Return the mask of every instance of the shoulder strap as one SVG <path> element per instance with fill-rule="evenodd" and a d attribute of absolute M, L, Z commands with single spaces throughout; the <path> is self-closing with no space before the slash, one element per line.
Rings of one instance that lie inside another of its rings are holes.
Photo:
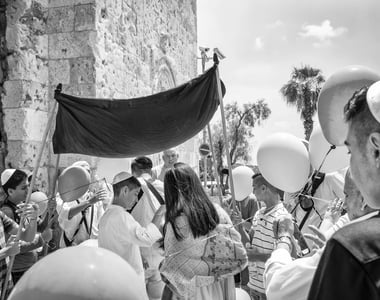
<path fill-rule="evenodd" d="M 94 206 L 92 205 L 90 206 L 91 210 L 91 216 L 90 221 L 90 225 L 89 227 L 87 221 L 86 217 L 86 213 L 84 209 L 84 211 L 81 211 L 82 215 L 82 219 L 84 223 L 86 230 L 89 236 L 90 234 L 91 236 L 93 222 L 94 212 Z M 79 224 L 78 231 L 80 227 L 80 225 Z"/>
<path fill-rule="evenodd" d="M 83 222 L 85 222 L 85 217 L 86 216 L 82 215 L 82 218 L 76 230 L 73 235 L 71 240 L 67 237 L 65 232 L 63 229 L 63 236 L 65 244 L 67 247 L 71 246 L 75 238 L 75 237 L 79 231 L 80 227 Z"/>
<path fill-rule="evenodd" d="M 320 172 L 313 174 L 312 178 L 310 195 L 313 197 L 316 191 L 323 181 L 325 177 L 325 173 L 321 173 Z M 299 228 L 301 231 L 303 227 L 310 214 L 312 209 L 311 209 L 307 211 L 301 222 L 299 226 Z M 313 208 L 315 209 L 314 206 Z"/>
<path fill-rule="evenodd" d="M 318 188 L 324 180 L 325 176 L 325 173 L 321 173 L 319 172 L 314 175 L 312 179 L 312 183 L 311 196 L 314 196 L 315 193 Z"/>
<path fill-rule="evenodd" d="M 149 189 L 154 195 L 158 201 L 161 205 L 165 204 L 165 202 L 161 195 L 159 193 L 156 189 L 151 183 L 144 179 L 144 180 L 146 183 Z"/>

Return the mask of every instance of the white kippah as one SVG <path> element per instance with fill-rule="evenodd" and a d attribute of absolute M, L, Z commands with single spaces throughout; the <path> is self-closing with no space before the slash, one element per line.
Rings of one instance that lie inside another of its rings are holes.
<path fill-rule="evenodd" d="M 12 176 L 16 170 L 17 169 L 5 169 L 1 174 L 1 185 L 4 186 Z"/>
<path fill-rule="evenodd" d="M 133 177 L 133 175 L 127 172 L 124 171 L 119 173 L 113 178 L 113 180 L 112 184 L 114 185 L 118 183 L 128 179 L 132 177 Z"/>
<path fill-rule="evenodd" d="M 370 86 L 367 92 L 367 97 L 366 97 L 369 109 L 374 118 L 380 123 L 380 81 L 377 81 Z"/>

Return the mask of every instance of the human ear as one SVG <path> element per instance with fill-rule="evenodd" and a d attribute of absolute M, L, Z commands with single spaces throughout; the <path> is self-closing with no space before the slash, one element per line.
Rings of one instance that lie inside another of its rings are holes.
<path fill-rule="evenodd" d="M 380 133 L 376 132 L 374 132 L 369 135 L 369 144 L 371 148 L 371 152 L 373 155 L 373 157 L 376 162 L 377 169 L 378 168 L 380 168 Z"/>
<path fill-rule="evenodd" d="M 10 188 L 8 190 L 8 195 L 11 196 L 12 196 L 15 191 L 14 189 Z"/>

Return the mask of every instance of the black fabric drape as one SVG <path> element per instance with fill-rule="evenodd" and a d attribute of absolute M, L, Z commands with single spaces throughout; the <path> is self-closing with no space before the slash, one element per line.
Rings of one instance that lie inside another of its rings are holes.
<path fill-rule="evenodd" d="M 195 135 L 205 127 L 213 116 L 219 104 L 216 76 L 216 65 L 200 76 L 178 87 L 153 95 L 139 98 L 114 100 L 110 99 L 89 99 L 76 97 L 57 92 L 54 97 L 59 103 L 55 131 L 53 137 L 53 145 L 54 153 L 75 153 L 101 157 L 131 157 L 156 153 L 181 144 Z"/>

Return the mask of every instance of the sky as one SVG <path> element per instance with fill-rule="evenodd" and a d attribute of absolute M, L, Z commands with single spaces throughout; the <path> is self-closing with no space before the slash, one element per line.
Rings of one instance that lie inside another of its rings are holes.
<path fill-rule="evenodd" d="M 197 0 L 197 16 L 198 46 L 220 49 L 227 58 L 220 62 L 220 75 L 226 86 L 227 92 L 224 98 L 224 103 L 232 102 L 245 103 L 264 98 L 272 111 L 270 118 L 254 129 L 255 137 L 252 142 L 252 163 L 256 162 L 257 147 L 264 138 L 275 132 L 287 132 L 304 139 L 303 126 L 295 107 L 288 106 L 279 93 L 280 88 L 289 80 L 292 68 L 307 65 L 321 69 L 326 79 L 336 71 L 349 65 L 363 65 L 380 72 L 380 0 L 257 0 Z M 211 67 L 212 62 L 208 62 L 207 67 Z M 201 72 L 201 65 L 199 61 L 199 72 Z M 319 122 L 316 114 L 315 121 Z"/>

